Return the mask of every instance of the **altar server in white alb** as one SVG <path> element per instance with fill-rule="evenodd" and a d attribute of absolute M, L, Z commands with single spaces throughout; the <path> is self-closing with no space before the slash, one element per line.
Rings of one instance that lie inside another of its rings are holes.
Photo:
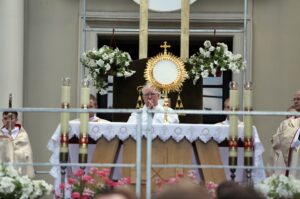
<path fill-rule="evenodd" d="M 11 123 L 10 121 L 8 112 L 4 112 L 2 116 L 3 127 L 2 127 L 0 132 L 0 136 L 5 136 L 9 137 L 12 143 L 13 156 L 13 160 L 9 160 L 10 162 L 17 163 L 32 163 L 32 150 L 28 135 L 24 128 L 23 128 L 21 124 L 18 123 L 18 113 L 16 112 L 12 112 L 12 114 Z M 22 175 L 26 175 L 30 177 L 34 177 L 34 169 L 32 165 L 27 165 L 29 166 L 21 166 L 15 167 Z M 3 158 L 1 157 L 0 157 L 1 160 Z"/>
<path fill-rule="evenodd" d="M 143 100 L 145 104 L 143 108 L 142 107 L 143 112 L 142 113 L 142 121 L 143 123 L 147 123 L 147 118 L 148 120 L 147 114 L 147 110 L 164 111 L 165 109 L 163 106 L 158 103 L 158 101 L 160 98 L 160 92 L 154 87 L 150 84 L 148 83 L 143 87 L 142 91 L 143 95 Z M 154 113 L 152 120 L 152 123 L 166 123 L 165 117 L 165 113 L 159 112 L 161 113 Z M 179 123 L 178 115 L 174 113 L 168 113 L 167 116 L 167 123 Z M 137 113 L 132 113 L 128 120 L 128 123 L 136 123 L 137 121 Z M 174 110 L 168 107 L 167 106 L 167 111 L 171 112 Z"/>

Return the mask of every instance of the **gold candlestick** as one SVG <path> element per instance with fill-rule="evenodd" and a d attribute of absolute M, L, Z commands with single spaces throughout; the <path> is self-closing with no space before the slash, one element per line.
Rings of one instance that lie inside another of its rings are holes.
<path fill-rule="evenodd" d="M 69 126 L 70 114 L 66 112 L 62 112 L 61 115 L 61 121 L 60 119 L 61 128 L 60 133 L 61 131 L 60 146 L 60 162 L 65 163 L 69 162 L 68 161 L 68 132 Z M 68 109 L 70 106 L 70 83 L 71 79 L 68 77 L 64 78 L 63 79 L 63 84 L 61 88 L 61 107 L 64 109 Z"/>
<path fill-rule="evenodd" d="M 253 141 L 252 133 L 253 126 L 252 128 L 253 123 L 251 115 L 244 115 L 244 165 L 247 166 L 252 166 L 253 164 Z M 251 82 L 247 82 L 244 86 L 244 94 L 243 98 L 244 104 L 244 111 L 252 111 L 253 109 L 252 98 L 253 92 L 252 88 L 252 84 Z M 248 183 L 249 184 L 251 184 L 251 169 L 246 169 L 246 175 Z"/>
<path fill-rule="evenodd" d="M 69 130 L 69 126 L 70 114 L 66 112 L 62 112 L 61 114 L 60 123 L 61 127 L 60 132 L 60 150 L 59 157 L 60 163 L 67 163 L 69 154 L 68 145 L 69 138 L 68 134 Z M 63 79 L 63 84 L 61 88 L 61 107 L 64 109 L 68 109 L 70 106 L 70 83 L 71 79 L 68 77 L 64 78 Z M 66 166 L 61 166 L 61 181 L 64 185 L 65 183 Z M 62 194 L 64 197 L 64 190 L 62 190 Z"/>
<path fill-rule="evenodd" d="M 238 116 L 236 115 L 229 115 L 229 161 L 229 165 L 236 166 L 237 164 L 237 159 L 238 139 Z M 230 110 L 233 111 L 237 111 L 239 108 L 239 87 L 237 82 L 232 81 L 229 86 L 230 88 Z M 231 173 L 231 178 L 233 182 L 235 179 L 235 173 L 236 169 L 230 169 Z"/>
<path fill-rule="evenodd" d="M 87 163 L 88 149 L 88 127 L 89 113 L 80 113 L 80 128 L 79 147 L 79 163 Z M 90 91 L 89 86 L 89 81 L 86 79 L 82 80 L 81 94 L 80 102 L 82 110 L 83 109 L 88 109 Z"/>

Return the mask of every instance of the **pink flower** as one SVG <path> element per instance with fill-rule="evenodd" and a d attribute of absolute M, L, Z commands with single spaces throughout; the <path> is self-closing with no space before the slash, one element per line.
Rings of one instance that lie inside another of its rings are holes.
<path fill-rule="evenodd" d="M 110 170 L 108 169 L 102 169 L 104 170 L 97 171 L 97 175 L 100 177 L 108 177 L 110 173 Z"/>
<path fill-rule="evenodd" d="M 64 183 L 61 183 L 59 186 L 59 187 L 62 191 L 65 187 Z"/>
<path fill-rule="evenodd" d="M 92 179 L 92 177 L 88 175 L 84 175 L 82 178 L 83 182 L 87 182 L 86 183 L 91 181 Z"/>
<path fill-rule="evenodd" d="M 177 182 L 177 179 L 175 178 L 170 178 L 169 180 L 168 178 L 167 184 L 173 184 Z"/>
<path fill-rule="evenodd" d="M 92 174 L 96 174 L 98 171 L 98 169 L 94 167 L 92 167 L 91 169 L 90 167 L 89 173 Z"/>
<path fill-rule="evenodd" d="M 71 198 L 74 199 L 80 199 L 81 196 L 79 192 L 74 192 L 71 194 Z"/>
<path fill-rule="evenodd" d="M 127 178 L 121 178 L 118 182 L 119 187 L 121 185 L 127 185 L 131 183 L 131 180 L 128 176 Z"/>
<path fill-rule="evenodd" d="M 184 173 L 182 172 L 180 172 L 176 174 L 176 177 L 179 178 L 183 178 L 184 177 Z"/>
<path fill-rule="evenodd" d="M 76 179 L 72 178 L 68 178 L 68 183 L 71 185 L 75 184 L 77 181 Z"/>
<path fill-rule="evenodd" d="M 80 177 L 84 175 L 84 170 L 83 169 L 79 169 L 75 171 L 74 175 L 78 177 Z"/>
<path fill-rule="evenodd" d="M 92 189 L 86 188 L 85 188 L 83 192 L 82 196 L 89 197 L 94 197 L 94 191 L 90 190 Z"/>

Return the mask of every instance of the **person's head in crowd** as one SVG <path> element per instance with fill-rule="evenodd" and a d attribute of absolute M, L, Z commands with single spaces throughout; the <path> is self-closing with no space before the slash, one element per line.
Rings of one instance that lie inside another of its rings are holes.
<path fill-rule="evenodd" d="M 88 108 L 95 109 L 97 109 L 98 108 L 97 99 L 94 95 L 90 94 L 89 100 L 89 104 Z M 89 116 L 90 118 L 94 116 L 96 114 L 93 112 L 89 112 Z"/>
<path fill-rule="evenodd" d="M 234 182 L 230 182 L 228 181 L 222 183 L 217 187 L 216 194 L 216 198 L 219 199 L 264 199 L 264 197 L 253 189 L 254 188 L 248 187 L 243 187 Z"/>
<path fill-rule="evenodd" d="M 171 185 L 167 188 L 164 189 L 160 192 L 156 194 L 154 194 L 153 199 L 209 199 L 212 197 L 211 196 L 205 188 L 201 186 L 200 186 L 193 183 L 184 182 L 186 183 L 182 183 Z"/>
<path fill-rule="evenodd" d="M 9 114 L 10 112 L 3 112 L 2 116 L 2 120 L 3 126 L 4 127 L 7 129 L 9 129 L 9 124 L 10 126 L 9 119 Z M 11 126 L 13 128 L 14 128 L 18 121 L 18 113 L 16 112 L 11 112 L 12 113 Z"/>
<path fill-rule="evenodd" d="M 154 87 L 151 84 L 147 83 L 147 84 L 143 86 L 142 91 L 143 96 L 143 100 L 147 108 L 152 109 L 157 106 L 159 98 L 160 98 L 160 92 Z"/>
<path fill-rule="evenodd" d="M 100 193 L 95 194 L 94 199 L 135 199 L 135 197 L 128 189 L 122 188 L 115 188 L 113 189 L 109 189 L 104 191 L 98 192 Z"/>
<path fill-rule="evenodd" d="M 297 90 L 294 95 L 293 101 L 294 103 L 294 107 L 297 112 L 300 112 L 300 90 Z"/>
<path fill-rule="evenodd" d="M 297 111 L 293 105 L 291 106 L 287 109 L 287 112 L 297 112 Z M 285 117 L 288 119 L 289 118 L 295 118 L 295 116 L 291 115 Z"/>

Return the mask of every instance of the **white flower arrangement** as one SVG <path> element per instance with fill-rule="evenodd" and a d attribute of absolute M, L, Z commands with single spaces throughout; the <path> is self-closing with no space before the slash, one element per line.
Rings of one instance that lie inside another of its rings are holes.
<path fill-rule="evenodd" d="M 108 46 L 104 45 L 100 49 L 96 50 L 97 49 L 90 50 L 84 53 L 82 58 L 80 60 L 84 67 L 88 68 L 89 73 L 89 77 L 92 81 L 94 86 L 99 90 L 100 94 L 105 94 L 107 87 L 107 79 L 108 75 L 112 75 L 118 77 L 130 77 L 136 72 L 130 69 L 129 70 L 129 65 L 132 60 L 130 54 L 122 51 L 117 48 L 114 49 Z"/>
<path fill-rule="evenodd" d="M 16 170 L 13 167 L 0 165 L 0 198 L 11 199 L 36 199 L 40 198 L 45 195 L 50 195 L 53 189 L 53 186 L 49 184 L 42 180 L 32 180 L 27 177 L 29 176 L 20 176 Z"/>
<path fill-rule="evenodd" d="M 193 79 L 193 83 L 196 84 L 196 83 L 200 77 L 205 78 L 211 75 L 216 76 L 218 71 L 218 70 L 223 71 L 231 70 L 235 73 L 238 73 L 246 68 L 246 64 L 243 60 L 241 54 L 234 54 L 228 50 L 228 46 L 224 43 L 217 43 L 216 47 L 212 45 L 210 41 L 206 40 L 204 43 L 204 48 L 200 47 L 198 52 L 192 55 L 188 60 L 188 62 L 192 67 L 188 72 L 189 78 Z"/>
<path fill-rule="evenodd" d="M 300 181 L 292 177 L 287 177 L 284 175 L 273 175 L 264 180 L 256 186 L 256 189 L 262 193 L 267 199 L 296 199 L 300 198 Z"/>

